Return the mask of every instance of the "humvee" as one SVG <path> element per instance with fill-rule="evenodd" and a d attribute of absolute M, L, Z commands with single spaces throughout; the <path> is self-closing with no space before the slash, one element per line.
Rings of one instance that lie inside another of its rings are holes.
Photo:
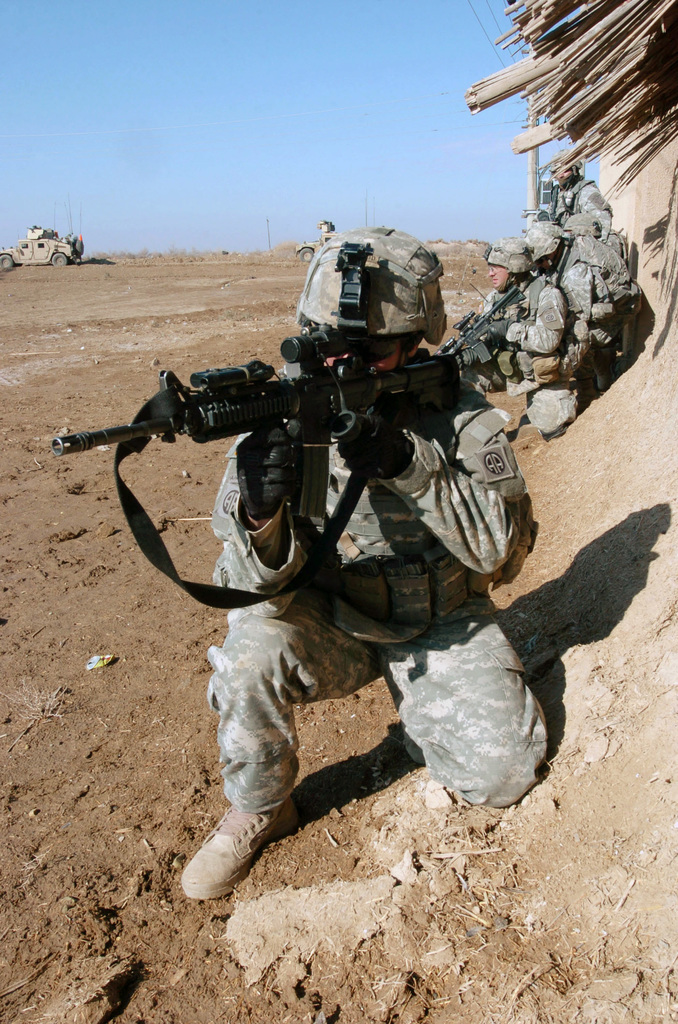
<path fill-rule="evenodd" d="M 315 252 L 324 245 L 327 240 L 337 233 L 333 222 L 326 220 L 321 220 L 317 225 L 318 230 L 322 233 L 320 239 L 310 242 L 304 242 L 296 248 L 295 254 L 301 262 L 308 263 L 310 262 Z"/>
<path fill-rule="evenodd" d="M 11 270 L 14 265 L 44 265 L 50 263 L 55 266 L 64 266 L 70 263 L 80 263 L 84 249 L 82 238 L 69 233 L 61 239 L 56 231 L 35 225 L 27 230 L 25 239 L 19 239 L 14 247 L 0 248 L 0 270 Z"/>

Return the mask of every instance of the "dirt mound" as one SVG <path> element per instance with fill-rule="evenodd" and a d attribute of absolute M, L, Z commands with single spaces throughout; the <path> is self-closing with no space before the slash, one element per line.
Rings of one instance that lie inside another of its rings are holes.
<path fill-rule="evenodd" d="M 487 243 L 482 241 L 474 240 L 469 240 L 465 242 L 453 241 L 447 242 L 441 239 L 425 243 L 443 260 L 448 261 L 461 258 L 482 258 L 484 252 L 487 247 Z"/>
<path fill-rule="evenodd" d="M 213 718 L 205 700 L 208 645 L 223 641 L 225 615 L 194 603 L 147 564 L 131 540 L 114 493 L 111 450 L 56 460 L 48 447 L 57 432 L 125 423 L 157 388 L 157 370 L 171 368 L 185 381 L 194 370 L 260 357 L 279 365 L 279 344 L 291 326 L 305 268 L 274 252 L 84 265 L 54 277 L 50 269 L 28 268 L 2 279 L 2 484 L 4 549 L 2 803 L 6 852 L 0 867 L 2 900 L 0 996 L 7 1021 L 58 1022 L 311 1021 L 355 1022 L 648 1021 L 678 1019 L 678 902 L 672 878 L 678 844 L 675 723 L 678 712 L 677 552 L 674 508 L 678 486 L 676 328 L 658 331 L 634 366 L 560 439 L 548 445 L 530 436 L 516 443 L 541 526 L 537 547 L 517 582 L 496 592 L 503 626 L 518 650 L 550 722 L 549 762 L 541 784 L 515 808 L 496 810 L 461 805 L 409 761 L 385 685 L 377 682 L 351 699 L 299 710 L 302 774 L 295 794 L 302 828 L 264 851 L 236 895 L 206 905 L 188 902 L 178 882 L 182 866 L 224 811 Z M 209 580 L 218 548 L 208 524 L 227 445 L 151 444 L 124 468 L 186 577 Z M 449 316 L 477 305 L 472 270 L 483 268 L 481 243 L 440 243 Z M 517 426 L 521 403 L 503 400 Z M 108 663 L 88 670 L 93 655 L 112 655 Z"/>

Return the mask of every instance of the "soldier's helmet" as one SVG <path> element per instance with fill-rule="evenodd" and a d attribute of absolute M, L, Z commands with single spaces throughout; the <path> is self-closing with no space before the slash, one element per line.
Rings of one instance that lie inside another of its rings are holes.
<path fill-rule="evenodd" d="M 512 274 L 527 274 L 533 269 L 533 259 L 524 239 L 519 237 L 504 237 L 497 240 L 486 249 L 484 257 L 488 264 L 504 267 Z"/>
<path fill-rule="evenodd" d="M 443 270 L 437 255 L 411 235 L 391 228 L 376 227 L 349 230 L 335 235 L 315 254 L 309 266 L 306 280 L 297 308 L 297 320 L 302 326 L 332 324 L 337 322 L 342 276 L 337 270 L 337 258 L 343 242 L 368 244 L 374 252 L 368 256 L 365 267 L 370 283 L 367 316 L 367 333 L 372 336 L 396 335 L 420 333 L 429 344 L 438 346 L 444 338 L 446 317 L 440 286 Z"/>
<path fill-rule="evenodd" d="M 572 160 L 571 151 L 567 149 L 563 149 L 556 152 L 550 159 L 548 166 L 551 170 L 551 179 L 555 179 L 557 174 L 569 169 L 572 171 L 566 182 L 561 183 L 565 186 L 574 182 L 583 175 L 584 167 L 584 160 Z"/>
<path fill-rule="evenodd" d="M 554 255 L 564 236 L 562 228 L 556 223 L 545 221 L 534 221 L 526 233 L 525 241 L 535 263 L 545 257 Z"/>

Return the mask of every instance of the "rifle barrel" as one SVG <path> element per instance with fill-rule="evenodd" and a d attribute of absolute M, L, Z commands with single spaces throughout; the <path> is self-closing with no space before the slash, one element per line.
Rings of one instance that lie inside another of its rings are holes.
<path fill-rule="evenodd" d="M 138 438 L 165 434 L 174 430 L 173 420 L 169 418 L 159 418 L 132 424 L 102 429 L 90 432 L 86 431 L 55 438 L 51 441 L 51 451 L 58 456 L 86 451 L 101 445 L 111 445 L 125 442 Z"/>

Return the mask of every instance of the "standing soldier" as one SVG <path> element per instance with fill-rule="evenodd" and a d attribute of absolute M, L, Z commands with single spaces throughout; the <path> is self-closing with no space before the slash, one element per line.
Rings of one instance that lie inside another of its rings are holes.
<path fill-rule="evenodd" d="M 566 229 L 569 218 L 575 215 L 584 213 L 593 214 L 600 223 L 602 230 L 602 240 L 606 242 L 612 226 L 612 208 L 601 192 L 595 180 L 583 178 L 583 161 L 568 162 L 569 151 L 565 149 L 556 153 L 550 162 L 554 170 L 551 197 L 548 219 Z"/>
<path fill-rule="evenodd" d="M 333 509 L 350 473 L 368 481 L 339 545 L 313 586 L 284 596 L 279 593 L 303 565 L 314 527 L 290 514 L 290 499 L 297 486 L 296 454 L 283 425 L 261 428 L 241 439 L 224 478 L 213 515 L 213 528 L 224 544 L 215 572 L 215 582 L 261 594 L 264 603 L 229 613 L 229 631 L 223 645 L 207 651 L 214 670 L 208 689 L 209 704 L 219 715 L 218 739 L 229 811 L 183 871 L 182 886 L 191 899 L 211 899 L 227 894 L 245 876 L 258 849 L 295 829 L 298 818 L 291 797 L 298 768 L 294 705 L 350 695 L 383 674 L 399 711 L 408 752 L 438 781 L 474 803 L 507 807 L 533 785 L 545 752 L 545 729 L 540 708 L 523 681 L 523 666 L 494 619 L 489 584 L 514 578 L 532 545 L 535 531 L 525 483 L 503 432 L 507 417 L 466 384 L 457 381 L 438 396 L 382 395 L 367 412 L 367 425 L 359 437 L 331 449 L 327 508 Z M 392 229 L 374 227 L 337 235 L 313 257 L 297 312 L 302 327 L 334 325 L 346 348 L 336 367 L 338 381 L 356 357 L 379 374 L 428 356 L 422 342 L 438 347 L 446 327 L 438 258 L 414 238 Z M 356 245 L 370 248 L 360 278 L 360 293 L 366 297 L 364 335 L 358 339 L 336 319 L 355 280 L 344 279 L 345 251 Z"/>

